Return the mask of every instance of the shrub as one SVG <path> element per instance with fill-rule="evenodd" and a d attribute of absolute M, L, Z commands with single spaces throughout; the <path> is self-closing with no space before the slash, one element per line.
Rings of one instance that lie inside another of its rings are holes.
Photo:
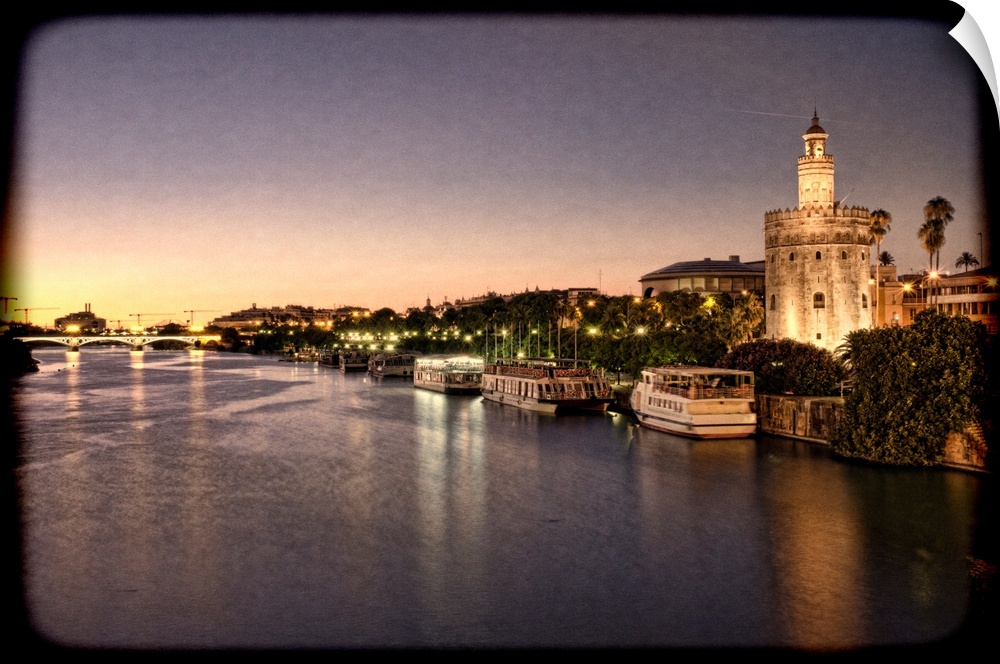
<path fill-rule="evenodd" d="M 948 433 L 963 431 L 969 424 L 982 419 L 989 390 L 986 368 L 987 336 L 983 325 L 964 317 L 952 317 L 929 310 L 918 314 L 912 325 L 905 327 L 888 327 L 856 331 L 848 335 L 844 355 L 853 370 L 854 390 L 846 397 L 843 416 L 831 442 L 834 451 L 840 455 L 896 465 L 936 465 L 942 461 Z"/>
<path fill-rule="evenodd" d="M 800 396 L 829 396 L 839 394 L 841 382 L 845 375 L 844 367 L 834 354 L 811 344 L 788 339 L 758 339 L 739 344 L 716 362 L 715 367 L 752 371 L 755 375 L 755 392 L 762 394 L 788 394 Z"/>

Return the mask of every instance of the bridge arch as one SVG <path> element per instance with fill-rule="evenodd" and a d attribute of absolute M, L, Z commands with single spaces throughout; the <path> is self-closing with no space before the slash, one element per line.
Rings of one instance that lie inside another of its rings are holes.
<path fill-rule="evenodd" d="M 189 348 L 196 346 L 199 342 L 218 341 L 222 338 L 217 335 L 172 335 L 168 336 L 148 335 L 98 336 L 65 336 L 48 336 L 18 337 L 17 339 L 25 343 L 40 342 L 50 342 L 66 346 L 73 350 L 78 350 L 80 346 L 96 343 L 111 343 L 129 345 L 134 350 L 142 350 L 145 346 L 158 341 L 179 341 L 185 344 Z"/>

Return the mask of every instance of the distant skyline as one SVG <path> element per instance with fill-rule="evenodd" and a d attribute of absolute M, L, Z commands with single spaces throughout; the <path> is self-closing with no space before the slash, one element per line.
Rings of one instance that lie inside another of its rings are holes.
<path fill-rule="evenodd" d="M 112 322 L 152 313 L 199 322 L 243 308 L 299 305 L 405 308 L 484 294 L 595 286 L 610 295 L 641 294 L 640 276 L 675 262 L 711 258 L 763 259 L 763 213 L 796 206 L 796 163 L 815 108 L 836 162 L 836 200 L 893 214 L 892 229 L 882 242 L 901 273 L 922 270 L 929 261 L 916 236 L 925 202 L 941 195 L 956 207 L 940 260 L 949 269 L 961 253 L 990 250 L 977 95 L 982 74 L 945 24 L 908 15 L 895 16 L 473 15 L 71 17 L 39 28 L 26 45 L 16 115 L 4 296 L 14 296 L 5 318 L 21 321 L 26 306 L 37 325 L 85 308 Z"/>

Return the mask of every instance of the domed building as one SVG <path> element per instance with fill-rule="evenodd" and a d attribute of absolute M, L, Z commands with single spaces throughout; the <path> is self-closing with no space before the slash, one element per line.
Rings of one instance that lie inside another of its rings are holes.
<path fill-rule="evenodd" d="M 741 262 L 739 255 L 731 255 L 728 260 L 715 260 L 708 258 L 698 261 L 686 261 L 678 262 L 642 276 L 641 280 L 643 297 L 652 297 L 659 293 L 676 291 L 715 294 L 726 294 L 732 299 L 745 292 L 754 292 L 762 296 L 764 292 L 765 278 L 764 261 Z"/>
<path fill-rule="evenodd" d="M 765 244 L 766 338 L 790 338 L 833 351 L 850 331 L 871 326 L 871 311 L 869 307 L 870 250 L 869 209 L 861 207 L 847 207 L 834 199 L 834 158 L 826 152 L 827 135 L 815 115 L 805 135 L 805 155 L 798 157 L 798 206 L 792 209 L 776 210 L 765 213 Z"/>

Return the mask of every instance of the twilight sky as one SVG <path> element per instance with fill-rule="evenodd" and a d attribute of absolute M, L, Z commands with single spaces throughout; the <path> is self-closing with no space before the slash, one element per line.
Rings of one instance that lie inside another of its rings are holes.
<path fill-rule="evenodd" d="M 639 16 L 154 16 L 73 18 L 45 25 L 26 43 L 16 121 L 5 284 L 10 319 L 23 320 L 25 306 L 33 323 L 46 324 L 87 304 L 113 325 L 168 318 L 201 322 L 250 305 L 387 306 L 397 310 L 495 291 L 599 286 L 609 295 L 640 294 L 639 276 L 678 261 L 717 258 L 763 259 L 763 213 L 796 205 L 796 163 L 815 106 L 836 163 L 836 199 L 893 214 L 892 228 L 882 245 L 902 272 L 921 270 L 929 261 L 916 236 L 927 200 L 942 195 L 957 209 L 940 259 L 951 271 L 960 253 L 988 250 L 977 91 L 982 75 L 972 58 L 948 32 L 954 25 L 904 17 L 663 16 Z"/>

